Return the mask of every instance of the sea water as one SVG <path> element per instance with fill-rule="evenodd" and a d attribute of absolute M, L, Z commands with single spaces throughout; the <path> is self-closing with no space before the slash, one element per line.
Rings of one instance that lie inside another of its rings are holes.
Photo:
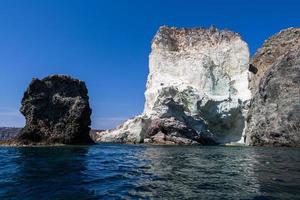
<path fill-rule="evenodd" d="M 300 199 L 300 149 L 287 148 L 203 146 L 159 146 L 137 145 L 105 144 L 99 144 L 90 146 L 37 147 L 24 147 L 20 148 L 8 147 L 0 147 L 0 199 L 207 199 Z"/>

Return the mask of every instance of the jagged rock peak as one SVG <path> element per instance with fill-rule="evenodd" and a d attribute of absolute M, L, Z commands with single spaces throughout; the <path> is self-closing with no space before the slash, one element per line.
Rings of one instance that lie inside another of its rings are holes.
<path fill-rule="evenodd" d="M 272 36 L 265 41 L 261 48 L 259 48 L 251 60 L 250 65 L 250 70 L 252 73 L 249 79 L 249 87 L 254 94 L 257 91 L 259 83 L 265 73 L 269 68 L 275 64 L 279 57 L 283 56 L 289 52 L 298 50 L 300 47 L 300 28 L 295 28 L 291 27 L 283 30 Z"/>
<path fill-rule="evenodd" d="M 225 42 L 229 42 L 238 38 L 241 38 L 239 34 L 235 32 L 227 30 L 218 30 L 215 26 L 211 26 L 209 29 L 201 28 L 180 28 L 164 26 L 161 26 L 152 41 L 152 49 L 162 49 L 172 51 L 178 51 L 185 50 L 189 48 L 206 45 L 212 45 L 218 43 Z"/>

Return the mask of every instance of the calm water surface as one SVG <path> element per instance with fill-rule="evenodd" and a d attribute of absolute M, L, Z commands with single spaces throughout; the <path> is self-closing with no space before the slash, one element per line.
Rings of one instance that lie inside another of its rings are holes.
<path fill-rule="evenodd" d="M 0 199 L 300 199 L 300 149 L 284 148 L 225 147 L 217 146 L 213 147 L 189 146 L 159 146 L 101 144 L 88 147 L 69 147 L 0 148 Z"/>

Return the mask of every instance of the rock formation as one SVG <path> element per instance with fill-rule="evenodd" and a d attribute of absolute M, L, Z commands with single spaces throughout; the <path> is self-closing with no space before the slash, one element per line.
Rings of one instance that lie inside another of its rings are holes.
<path fill-rule="evenodd" d="M 93 143 L 89 135 L 91 120 L 90 121 L 91 110 L 89 104 L 88 90 L 87 89 L 84 82 L 67 76 L 59 75 L 52 75 L 41 80 L 37 79 L 33 79 L 28 88 L 25 92 L 22 101 L 21 113 L 26 117 L 26 125 L 19 133 L 13 143 L 28 145 L 35 144 L 89 144 Z"/>
<path fill-rule="evenodd" d="M 194 129 L 190 127 L 185 123 L 181 121 L 180 121 L 174 117 L 169 117 L 167 118 L 159 118 L 152 120 L 152 121 L 146 132 L 144 141 L 145 143 L 160 144 L 197 144 L 197 143 L 210 145 L 208 144 L 215 144 L 215 141 L 213 137 L 207 137 L 205 134 L 204 136 L 198 132 Z"/>
<path fill-rule="evenodd" d="M 248 73 L 249 53 L 247 45 L 238 34 L 227 30 L 220 31 L 213 27 L 207 30 L 202 28 L 180 29 L 163 26 L 159 29 L 152 42 L 152 50 L 149 59 L 149 72 L 145 96 L 146 100 L 143 114 L 127 121 L 115 129 L 98 133 L 98 141 L 138 143 L 142 142 L 157 143 L 174 143 L 187 144 L 198 143 L 205 144 L 222 143 L 239 140 L 245 128 L 245 118 L 248 101 L 251 95 L 248 86 Z"/>
<path fill-rule="evenodd" d="M 263 45 L 257 52 L 253 58 L 250 65 L 253 73 L 250 78 L 250 86 L 253 96 L 249 110 L 247 121 L 246 140 L 246 144 L 260 146 L 260 145 L 281 146 L 300 146 L 300 28 L 290 28 L 280 32 L 266 41 Z"/>
<path fill-rule="evenodd" d="M 253 73 L 250 73 L 249 83 L 249 87 L 253 95 L 254 95 L 259 88 L 260 81 L 264 76 L 269 69 L 273 67 L 274 63 L 278 62 L 281 57 L 289 52 L 293 52 L 299 50 L 300 46 L 300 28 L 290 28 L 283 30 L 266 40 L 261 48 L 259 48 L 251 60 L 249 70 Z"/>

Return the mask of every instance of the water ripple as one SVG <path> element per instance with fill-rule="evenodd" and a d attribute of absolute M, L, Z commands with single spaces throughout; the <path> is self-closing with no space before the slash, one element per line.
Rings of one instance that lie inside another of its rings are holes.
<path fill-rule="evenodd" d="M 0 148 L 0 199 L 300 199 L 300 158 L 299 149 L 287 148 L 251 148 L 233 147 L 169 146 L 126 145 L 106 144 L 100 144 L 88 147 L 84 146 L 78 147 L 70 146 L 66 147 L 38 148 Z"/>

